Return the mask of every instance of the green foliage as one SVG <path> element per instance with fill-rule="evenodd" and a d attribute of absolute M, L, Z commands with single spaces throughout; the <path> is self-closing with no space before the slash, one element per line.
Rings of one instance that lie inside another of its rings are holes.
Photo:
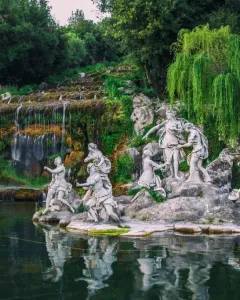
<path fill-rule="evenodd" d="M 76 213 L 82 213 L 86 211 L 85 206 L 82 204 L 77 208 Z"/>
<path fill-rule="evenodd" d="M 39 1 L 35 0 L 26 1 L 24 0 L 0 0 L 0 7 L 0 81 L 4 84 L 19 84 L 40 82 L 53 71 L 57 71 L 61 66 L 67 53 L 67 49 L 66 40 L 50 14 L 50 8 L 46 0 Z"/>
<path fill-rule="evenodd" d="M 119 41 L 124 52 L 131 56 L 146 73 L 147 80 L 150 87 L 154 87 L 157 91 L 165 92 L 165 79 L 167 67 L 172 59 L 170 52 L 170 45 L 176 40 L 179 30 L 183 28 L 192 29 L 197 25 L 204 24 L 210 20 L 213 25 L 221 25 L 221 19 L 227 22 L 225 18 L 214 17 L 213 14 L 221 9 L 227 10 L 235 16 L 234 28 L 240 28 L 238 19 L 239 4 L 232 5 L 232 1 L 201 0 L 201 6 L 199 0 L 177 0 L 173 1 L 163 0 L 158 0 L 154 1 L 150 0 L 95 0 L 103 12 L 109 12 L 111 15 L 108 32 L 111 32 Z M 233 24 L 230 17 L 228 17 L 229 23 Z"/>
<path fill-rule="evenodd" d="M 181 163 L 180 163 L 179 167 L 179 171 L 186 172 L 190 171 L 189 170 L 189 166 L 186 160 L 184 161 Z"/>
<path fill-rule="evenodd" d="M 70 32 L 67 34 L 68 38 L 68 63 L 70 67 L 72 67 L 80 65 L 83 61 L 87 54 L 87 52 L 85 46 L 84 41 L 80 39 L 76 33 Z"/>
<path fill-rule="evenodd" d="M 184 30 L 180 31 L 177 42 L 173 46 L 175 54 L 175 62 L 169 67 L 168 74 L 168 91 L 172 103 L 177 96 L 183 104 L 187 107 L 189 117 L 195 116 L 198 123 L 205 123 L 210 116 L 214 117 L 216 124 L 216 128 L 219 134 L 220 139 L 232 145 L 236 142 L 239 132 L 239 102 L 238 98 L 240 86 L 240 72 L 238 67 L 240 63 L 240 36 L 232 34 L 228 26 L 212 30 L 207 26 L 196 27 L 193 31 Z"/>
<path fill-rule="evenodd" d="M 124 155 L 119 156 L 116 161 L 115 163 L 114 178 L 115 182 L 126 183 L 132 181 L 132 176 L 134 169 L 135 165 L 134 160 L 131 156 L 127 154 L 122 154 Z"/>
<path fill-rule="evenodd" d="M 140 147 L 144 145 L 145 145 L 146 141 L 144 140 L 143 140 L 142 136 L 135 136 L 129 140 L 128 145 L 131 148 Z"/>
<path fill-rule="evenodd" d="M 232 188 L 237 189 L 239 189 L 240 187 L 240 166 L 237 164 L 240 162 L 234 161 L 233 167 L 232 170 Z"/>
<path fill-rule="evenodd" d="M 165 201 L 165 198 L 156 191 L 153 190 L 146 187 L 141 187 L 143 188 L 131 189 L 129 190 L 128 193 L 129 196 L 134 196 L 139 192 L 142 190 L 146 190 L 152 197 L 157 203 L 161 203 Z"/>

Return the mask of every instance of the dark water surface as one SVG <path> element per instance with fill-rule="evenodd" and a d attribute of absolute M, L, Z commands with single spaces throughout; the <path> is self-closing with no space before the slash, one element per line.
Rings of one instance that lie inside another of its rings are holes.
<path fill-rule="evenodd" d="M 171 233 L 160 234 L 154 237 L 134 240 L 119 238 L 100 238 L 81 236 L 72 233 L 60 232 L 55 228 L 41 228 L 30 221 L 35 205 L 31 203 L 0 203 L 0 299 L 36 299 L 53 300 L 57 299 L 72 300 L 83 300 L 87 299 L 98 300 L 164 300 L 187 299 L 191 300 L 206 299 L 227 300 L 240 299 L 240 236 L 187 236 Z"/>

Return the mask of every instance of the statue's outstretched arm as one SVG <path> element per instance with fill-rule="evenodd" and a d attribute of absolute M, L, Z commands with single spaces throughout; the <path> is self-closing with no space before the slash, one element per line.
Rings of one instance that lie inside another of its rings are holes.
<path fill-rule="evenodd" d="M 143 138 L 143 139 L 147 139 L 149 135 L 153 133 L 161 128 L 165 125 L 166 121 L 164 121 L 164 122 L 155 126 L 149 130 Z"/>
<path fill-rule="evenodd" d="M 190 147 L 194 144 L 190 142 L 189 142 L 188 143 L 180 145 L 177 146 L 178 149 L 183 148 Z"/>
<path fill-rule="evenodd" d="M 44 167 L 44 171 L 45 170 L 52 174 L 58 174 L 64 170 L 64 167 L 62 166 L 59 167 L 55 169 L 53 169 L 46 167 Z"/>
<path fill-rule="evenodd" d="M 91 182 L 83 183 L 81 184 L 77 182 L 76 183 L 76 187 L 92 187 L 95 183 L 95 181 L 93 181 Z"/>
<path fill-rule="evenodd" d="M 159 169 L 163 169 L 164 168 L 164 164 L 162 164 L 160 165 L 151 160 L 150 162 L 152 166 L 153 166 L 155 170 Z"/>

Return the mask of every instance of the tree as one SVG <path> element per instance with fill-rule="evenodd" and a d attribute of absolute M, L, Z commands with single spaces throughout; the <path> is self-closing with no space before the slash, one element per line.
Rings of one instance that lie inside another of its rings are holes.
<path fill-rule="evenodd" d="M 69 25 L 71 26 L 75 26 L 82 21 L 85 20 L 85 16 L 83 10 L 80 10 L 78 9 L 74 12 L 72 12 L 71 16 L 68 20 Z"/>
<path fill-rule="evenodd" d="M 168 71 L 167 86 L 170 98 L 172 102 L 177 98 L 187 107 L 189 117 L 195 116 L 198 123 L 204 123 L 209 116 L 213 116 L 215 118 L 219 135 L 222 140 L 232 145 L 236 144 L 240 131 L 239 125 L 240 117 L 240 104 L 239 100 L 240 84 L 240 35 L 232 34 L 229 26 L 222 27 L 218 29 L 210 30 L 209 25 L 196 27 L 193 31 L 185 30 L 180 31 L 177 42 L 173 46 L 175 56 L 174 63 L 170 65 Z"/>
<path fill-rule="evenodd" d="M 119 54 L 117 43 L 113 36 L 106 30 L 109 24 L 109 20 L 107 19 L 97 23 L 95 23 L 91 20 L 86 20 L 83 13 L 78 10 L 74 13 L 72 13 L 72 17 L 69 20 L 69 24 L 66 32 L 73 34 L 83 41 L 85 46 L 86 51 L 86 55 L 83 63 L 87 65 L 95 64 L 95 63 L 113 59 L 118 52 Z"/>
<path fill-rule="evenodd" d="M 172 58 L 170 51 L 171 44 L 176 40 L 179 30 L 183 28 L 192 29 L 196 26 L 201 24 L 205 24 L 211 16 L 212 13 L 217 11 L 222 8 L 227 8 L 232 12 L 238 8 L 239 10 L 239 5 L 236 0 L 153 0 L 93 0 L 103 12 L 109 12 L 113 21 L 111 29 L 114 34 L 121 42 L 122 48 L 126 54 L 131 54 L 145 70 L 148 78 L 149 85 L 163 92 L 165 91 L 165 80 L 167 68 Z"/>
<path fill-rule="evenodd" d="M 63 64 L 64 59 L 67 55 L 67 41 L 59 27 L 57 26 L 50 13 L 50 8 L 46 0 L 0 0 L 0 82 L 6 84 L 15 84 L 36 83 L 40 82 L 53 71 L 57 71 Z"/>
<path fill-rule="evenodd" d="M 85 58 L 87 54 L 84 41 L 79 38 L 76 33 L 70 32 L 67 34 L 68 38 L 68 65 L 71 67 L 79 66 L 83 61 Z"/>

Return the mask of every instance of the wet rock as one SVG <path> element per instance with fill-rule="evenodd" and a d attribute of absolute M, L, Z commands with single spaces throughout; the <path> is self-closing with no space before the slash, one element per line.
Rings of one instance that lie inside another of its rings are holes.
<path fill-rule="evenodd" d="M 60 212 L 50 212 L 46 215 L 41 216 L 41 218 L 39 220 L 40 223 L 45 223 L 58 224 L 61 219 L 65 219 L 72 216 L 72 214 L 70 212 L 66 211 L 62 211 Z"/>
<path fill-rule="evenodd" d="M 202 231 L 200 227 L 198 225 L 190 224 L 177 224 L 174 226 L 174 230 L 178 232 L 189 233 L 200 233 Z"/>

